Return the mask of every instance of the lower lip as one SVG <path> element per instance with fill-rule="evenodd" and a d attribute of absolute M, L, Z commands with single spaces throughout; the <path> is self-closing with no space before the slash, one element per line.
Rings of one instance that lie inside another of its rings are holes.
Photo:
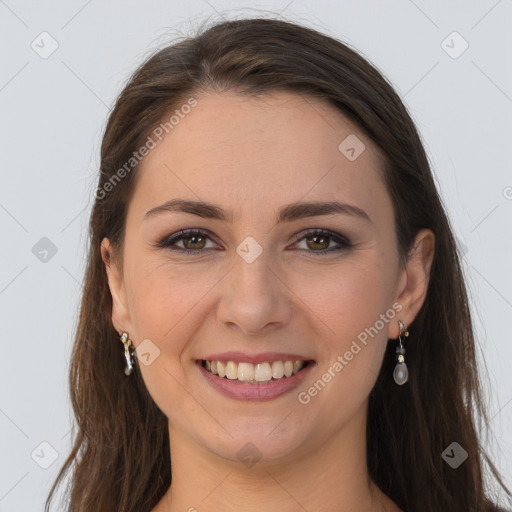
<path fill-rule="evenodd" d="M 274 399 L 287 393 L 298 387 L 307 376 L 315 364 L 311 362 L 304 368 L 296 374 L 290 377 L 284 377 L 280 379 L 273 380 L 268 383 L 252 384 L 232 380 L 215 375 L 204 368 L 201 361 L 195 362 L 206 379 L 214 388 L 227 397 L 244 401 L 265 401 Z"/>

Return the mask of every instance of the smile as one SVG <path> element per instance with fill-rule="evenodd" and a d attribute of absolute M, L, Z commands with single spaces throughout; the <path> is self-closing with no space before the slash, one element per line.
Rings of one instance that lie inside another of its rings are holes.
<path fill-rule="evenodd" d="M 213 360 L 196 360 L 197 365 L 209 384 L 222 394 L 230 398 L 247 401 L 261 401 L 274 399 L 295 389 L 304 379 L 312 368 L 316 365 L 314 361 L 297 360 L 293 361 L 272 361 L 256 363 Z"/>
<path fill-rule="evenodd" d="M 290 377 L 296 374 L 304 368 L 308 363 L 308 361 L 283 361 L 263 362 L 255 364 L 249 362 L 219 361 L 203 361 L 202 364 L 204 368 L 213 374 L 226 379 L 250 383 L 267 383 L 271 381 Z"/>

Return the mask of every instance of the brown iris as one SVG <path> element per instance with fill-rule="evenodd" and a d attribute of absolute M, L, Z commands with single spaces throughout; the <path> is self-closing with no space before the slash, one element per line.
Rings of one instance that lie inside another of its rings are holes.
<path fill-rule="evenodd" d="M 204 248 L 206 237 L 199 235 L 191 235 L 183 238 L 183 242 L 186 249 L 191 250 L 198 250 Z M 199 247 L 197 246 L 199 243 Z"/>
<path fill-rule="evenodd" d="M 310 248 L 323 249 L 327 249 L 329 245 L 329 237 L 324 235 L 311 235 L 313 236 L 306 237 L 308 247 Z M 322 247 L 315 246 L 317 247 L 315 247 L 310 244 L 310 240 L 314 240 L 313 244 L 322 244 L 322 243 L 326 246 Z M 321 242 L 318 241 L 320 240 Z"/>

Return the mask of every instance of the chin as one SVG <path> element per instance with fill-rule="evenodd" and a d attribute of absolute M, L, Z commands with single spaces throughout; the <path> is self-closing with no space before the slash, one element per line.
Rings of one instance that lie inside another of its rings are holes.
<path fill-rule="evenodd" d="M 287 459 L 294 455 L 303 446 L 309 435 L 296 419 L 292 422 L 285 419 L 285 414 L 277 418 L 267 418 L 266 420 L 250 418 L 245 418 L 232 422 L 226 422 L 222 424 L 227 432 L 223 431 L 222 437 L 207 438 L 207 434 L 204 440 L 209 450 L 221 457 L 234 462 L 241 462 L 251 468 L 257 462 L 260 466 L 266 462 L 274 462 Z"/>

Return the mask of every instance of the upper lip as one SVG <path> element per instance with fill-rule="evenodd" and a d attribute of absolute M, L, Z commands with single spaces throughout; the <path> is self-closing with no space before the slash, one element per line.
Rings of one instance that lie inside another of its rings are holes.
<path fill-rule="evenodd" d="M 267 352 L 255 354 L 251 354 L 238 351 L 228 351 L 230 352 L 217 353 L 206 356 L 201 360 L 214 361 L 232 361 L 237 363 L 242 362 L 247 362 L 255 364 L 264 362 L 281 361 L 312 361 L 312 358 L 310 358 L 296 354 L 289 353 Z"/>

